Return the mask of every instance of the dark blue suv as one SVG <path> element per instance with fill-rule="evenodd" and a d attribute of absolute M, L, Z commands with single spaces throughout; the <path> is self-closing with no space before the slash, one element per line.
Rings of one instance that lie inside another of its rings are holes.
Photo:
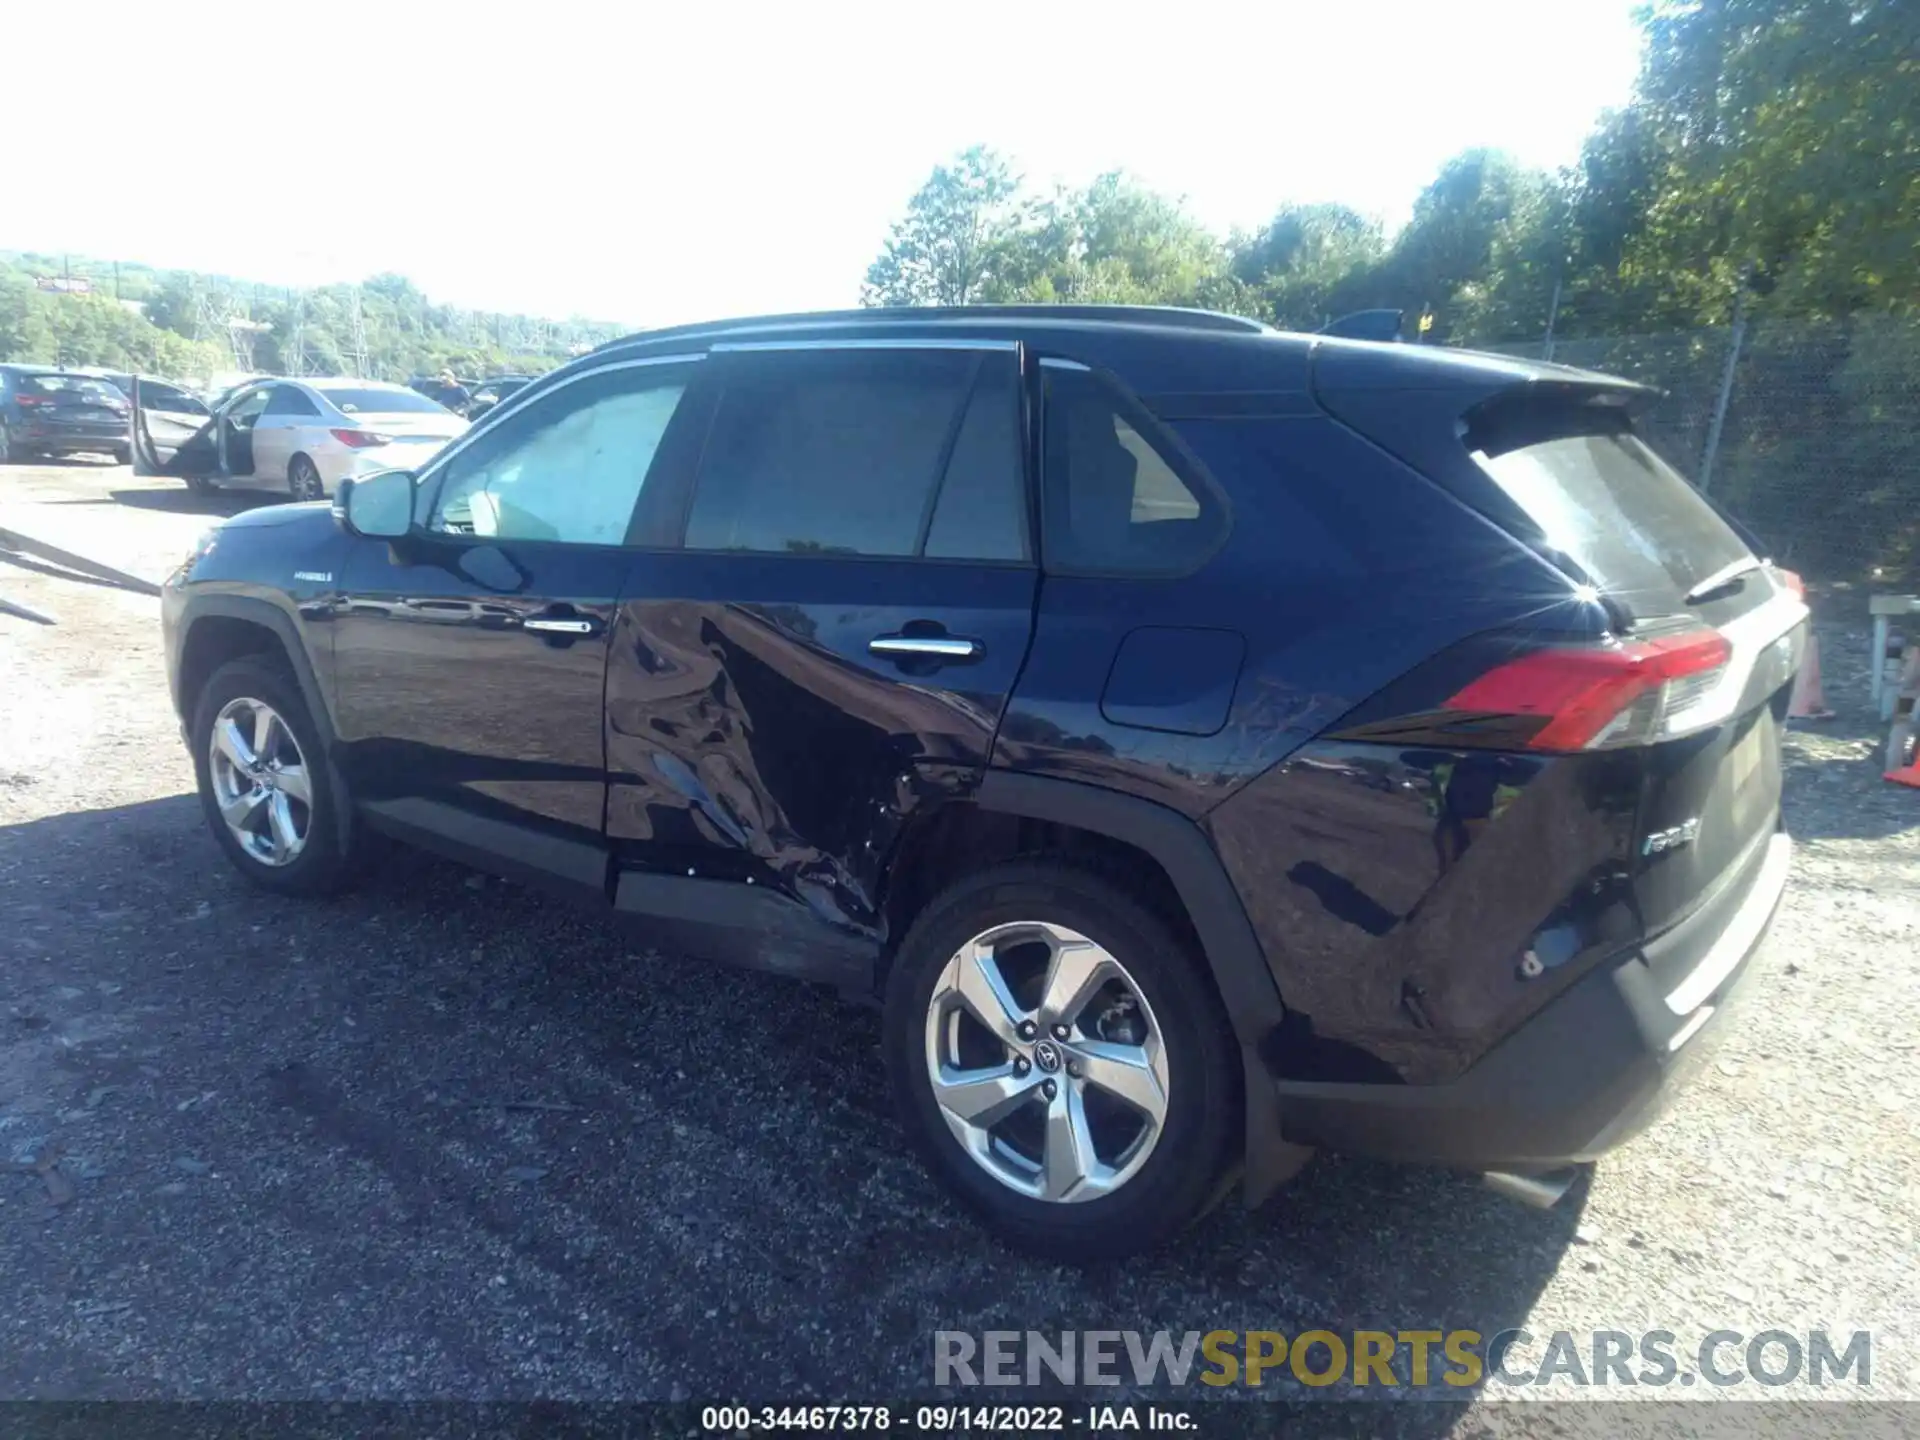
<path fill-rule="evenodd" d="M 858 312 L 719 323 L 634 335 L 526 386 L 422 470 L 355 480 L 333 503 L 258 509 L 220 524 L 165 588 L 170 677 L 213 834 L 239 868 L 269 890 L 306 895 L 342 884 L 379 831 L 642 918 L 661 943 L 831 984 L 884 1005 L 885 1051 L 907 1126 L 956 1193 L 1010 1240 L 1062 1258 L 1109 1256 L 1161 1242 L 1237 1183 L 1258 1201 L 1321 1147 L 1488 1172 L 1509 1192 L 1550 1204 L 1567 1170 L 1634 1133 L 1749 964 L 1786 883 L 1778 739 L 1808 617 L 1798 593 L 1635 435 L 1636 386 L 1595 374 L 1423 347 L 1287 335 L 1224 315 L 1147 309 L 1067 307 Z"/>

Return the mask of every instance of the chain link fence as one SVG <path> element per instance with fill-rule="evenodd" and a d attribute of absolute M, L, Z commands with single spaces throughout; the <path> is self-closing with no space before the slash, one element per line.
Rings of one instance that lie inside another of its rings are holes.
<path fill-rule="evenodd" d="M 1663 396 L 1644 413 L 1644 430 L 1668 459 L 1757 533 L 1778 559 L 1816 581 L 1864 581 L 1887 587 L 1920 582 L 1920 324 L 1891 317 L 1868 317 L 1830 324 L 1755 322 L 1692 332 L 1602 337 L 1491 347 L 1503 353 L 1622 375 L 1659 388 Z"/>

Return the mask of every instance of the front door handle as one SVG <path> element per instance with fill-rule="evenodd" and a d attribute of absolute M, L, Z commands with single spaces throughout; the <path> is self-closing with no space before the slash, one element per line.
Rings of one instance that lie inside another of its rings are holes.
<path fill-rule="evenodd" d="M 869 642 L 869 652 L 875 655 L 889 657 L 934 658 L 951 661 L 976 659 L 984 650 L 975 639 L 940 635 L 913 635 L 896 633 L 876 637 Z"/>

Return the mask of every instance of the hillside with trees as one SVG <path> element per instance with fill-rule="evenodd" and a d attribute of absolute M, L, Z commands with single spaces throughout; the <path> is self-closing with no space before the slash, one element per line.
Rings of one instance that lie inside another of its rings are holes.
<path fill-rule="evenodd" d="M 233 371 L 297 374 L 356 374 L 392 380 L 451 367 L 463 375 L 540 372 L 625 331 L 623 326 L 577 320 L 559 322 L 436 305 L 406 277 L 380 274 L 359 284 L 300 289 L 266 286 L 190 271 L 160 271 L 144 265 L 19 252 L 0 252 L 0 359 L 128 369 L 189 379 Z"/>

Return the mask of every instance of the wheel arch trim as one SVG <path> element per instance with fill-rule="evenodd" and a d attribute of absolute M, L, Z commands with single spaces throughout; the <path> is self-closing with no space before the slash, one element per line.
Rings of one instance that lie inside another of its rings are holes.
<path fill-rule="evenodd" d="M 1245 1205 L 1256 1206 L 1303 1167 L 1314 1151 L 1284 1139 L 1278 1097 L 1261 1056 L 1261 1043 L 1284 1020 L 1285 1008 L 1264 952 L 1238 894 L 1206 835 L 1190 818 L 1153 801 L 1073 781 L 989 769 L 972 800 L 982 809 L 1077 827 L 1134 847 L 1160 865 L 1187 911 L 1239 1045 L 1243 1078 L 1244 1166 L 1239 1184 Z"/>
<path fill-rule="evenodd" d="M 352 800 L 335 758 L 336 734 L 331 709 L 293 617 L 268 600 L 250 596 L 214 593 L 190 595 L 182 606 L 179 655 L 183 662 L 196 627 L 203 619 L 222 618 L 251 623 L 271 632 L 277 639 L 321 741 L 329 787 L 333 797 L 343 844 L 351 824 Z M 191 724 L 192 708 L 197 708 L 198 696 L 176 695 L 184 727 Z M 184 687 L 184 675 L 176 682 Z"/>
<path fill-rule="evenodd" d="M 1174 887 L 1201 942 L 1206 960 L 1241 1045 L 1257 1045 L 1284 1017 L 1284 1008 L 1267 961 L 1236 890 L 1203 831 L 1191 819 L 1155 802 L 1077 782 L 991 770 L 984 775 L 974 799 L 981 809 L 1073 826 L 1134 847 L 1158 863 Z"/>

